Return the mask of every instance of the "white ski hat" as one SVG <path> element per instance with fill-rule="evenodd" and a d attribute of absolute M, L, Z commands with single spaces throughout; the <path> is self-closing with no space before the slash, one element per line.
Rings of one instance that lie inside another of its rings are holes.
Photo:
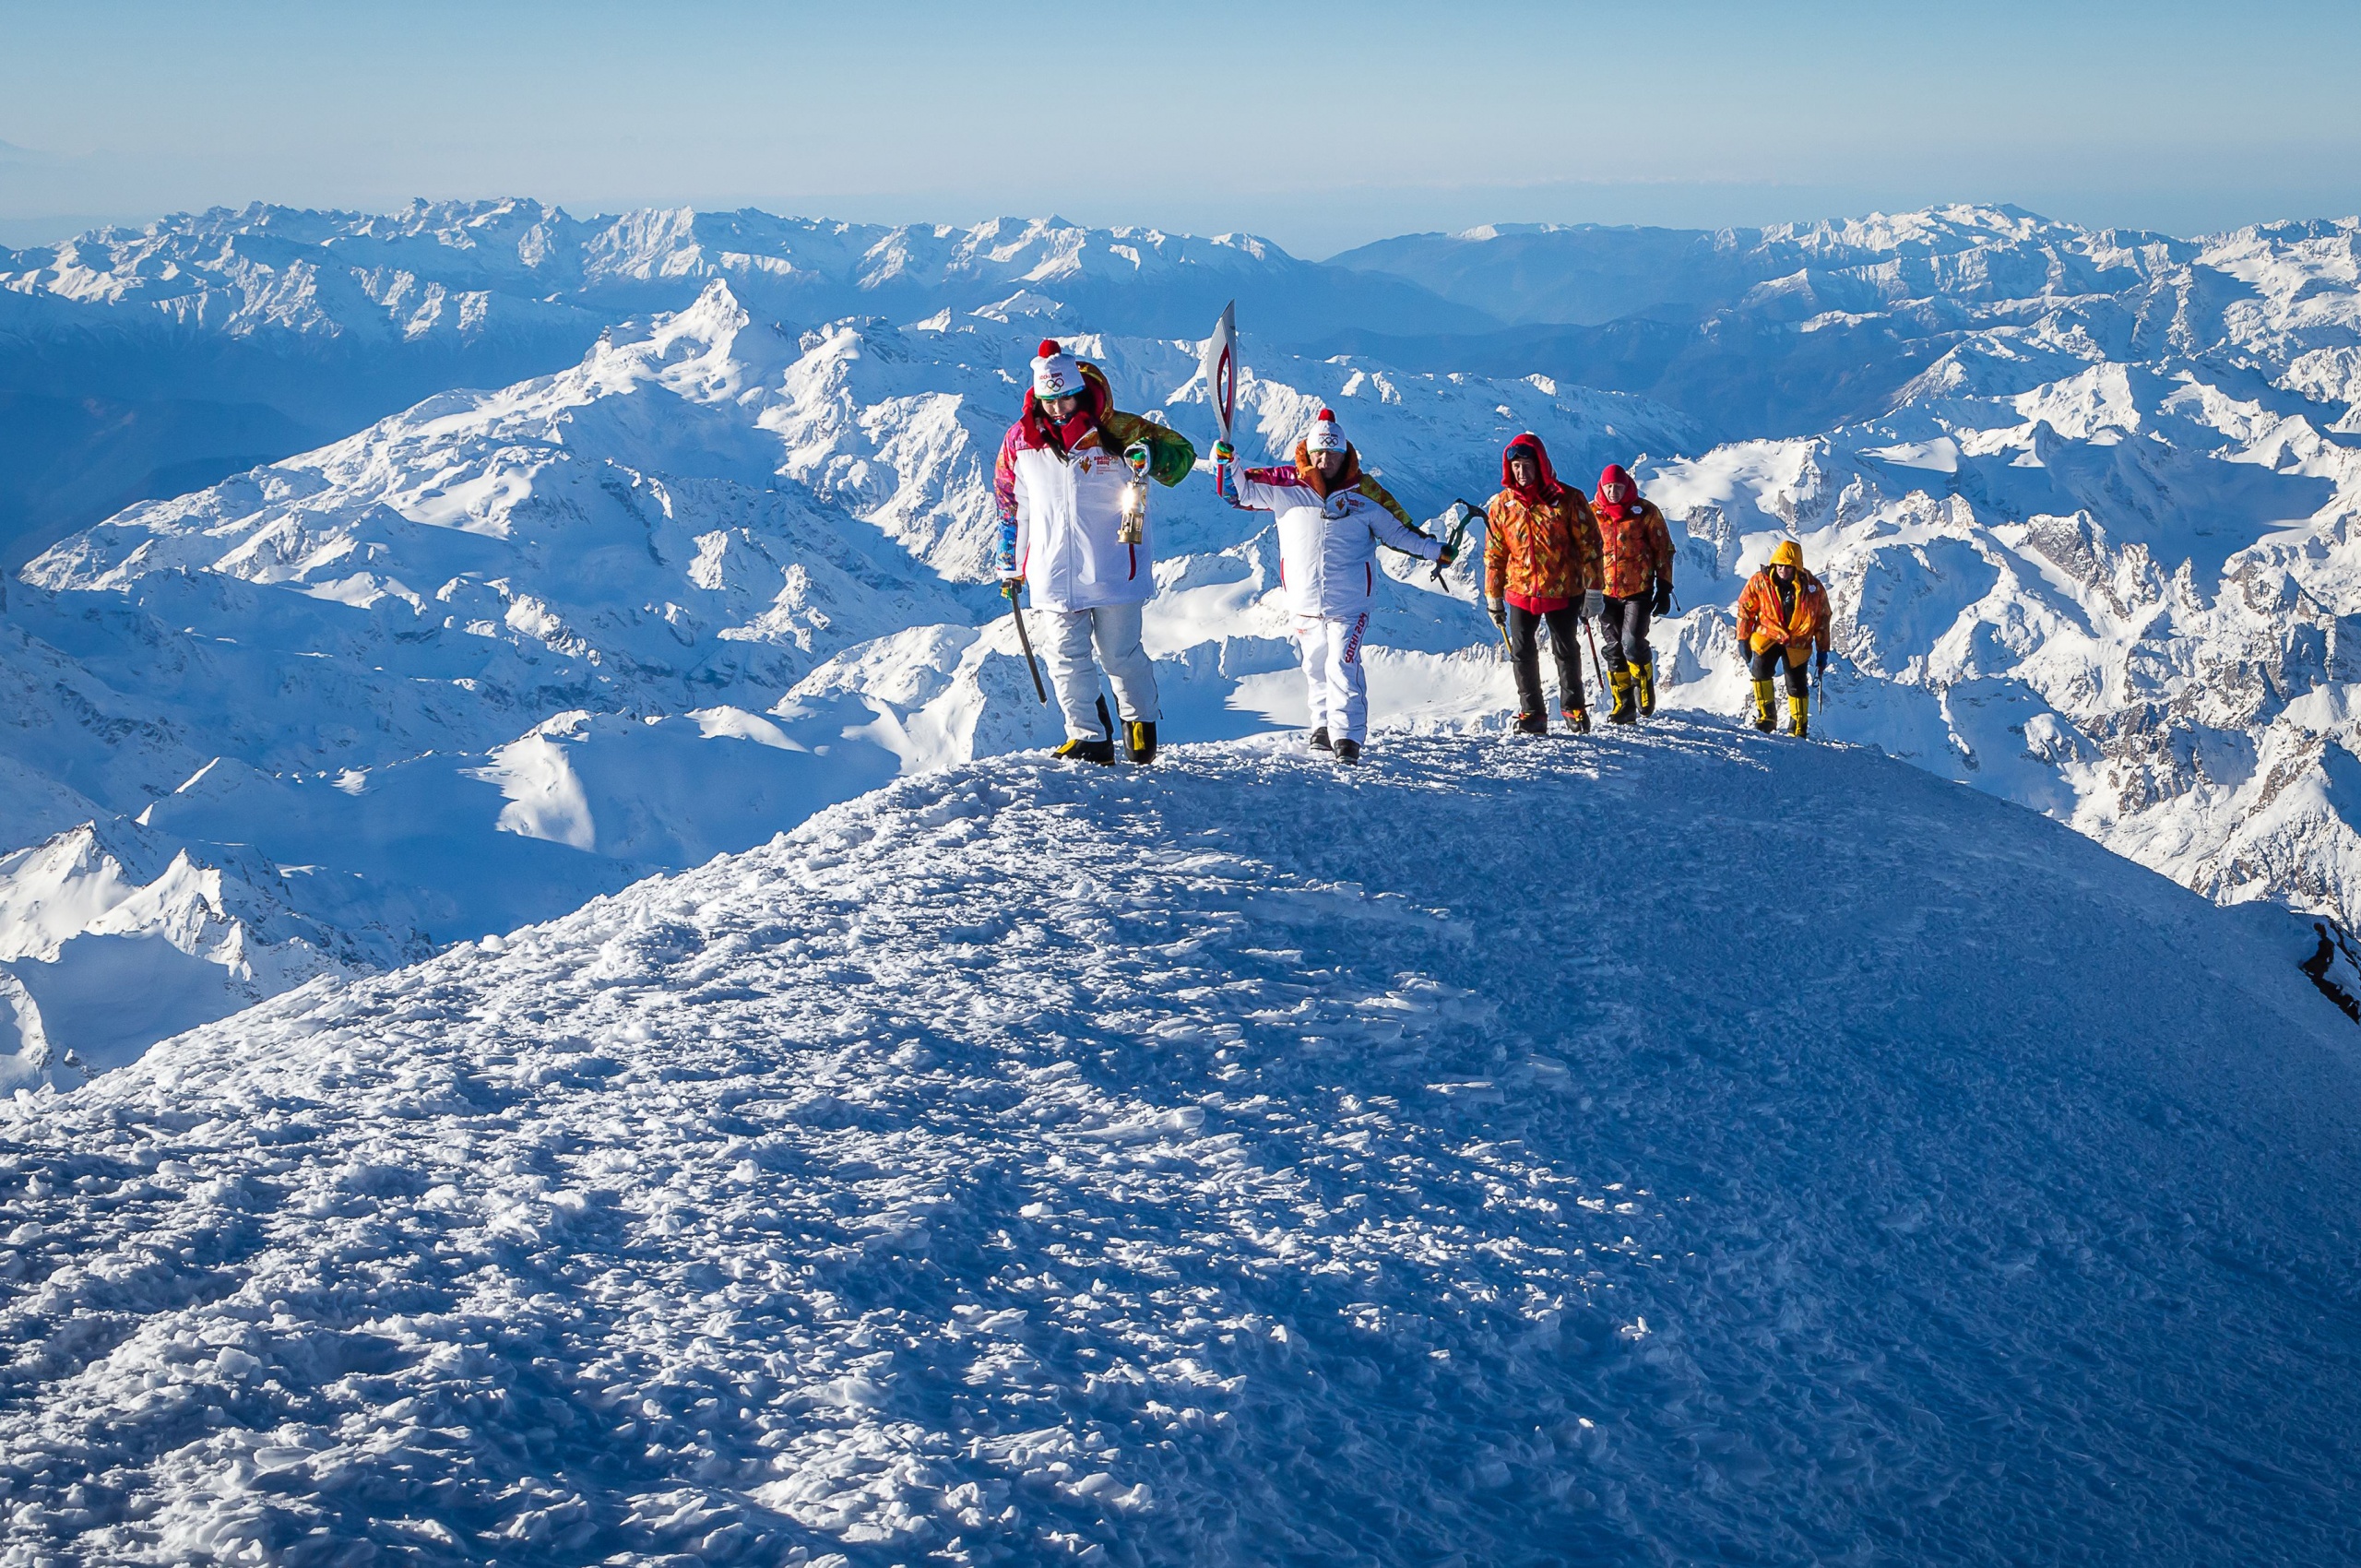
<path fill-rule="evenodd" d="M 1348 443 L 1332 410 L 1322 408 L 1306 441 L 1307 449 L 1311 454 L 1341 453 L 1347 450 Z"/>
<path fill-rule="evenodd" d="M 1044 401 L 1059 398 L 1084 395 L 1086 385 L 1078 361 L 1072 355 L 1063 351 L 1056 339 L 1044 339 L 1039 344 L 1038 356 L 1032 362 L 1032 386 L 1036 398 Z"/>

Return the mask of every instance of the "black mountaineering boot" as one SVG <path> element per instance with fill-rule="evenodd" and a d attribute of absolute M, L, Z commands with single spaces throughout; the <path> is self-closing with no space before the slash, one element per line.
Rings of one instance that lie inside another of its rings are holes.
<path fill-rule="evenodd" d="M 1587 708 L 1576 707 L 1561 710 L 1561 718 L 1570 731 L 1575 733 L 1587 733 L 1592 727 Z"/>
<path fill-rule="evenodd" d="M 1055 757 L 1073 762 L 1086 762 L 1111 766 L 1115 759 L 1112 741 L 1104 738 L 1093 739 L 1068 739 L 1052 753 Z"/>
<path fill-rule="evenodd" d="M 1125 725 L 1128 754 L 1133 764 L 1145 765 L 1153 761 L 1157 750 L 1157 729 L 1154 721 L 1129 720 Z"/>
<path fill-rule="evenodd" d="M 1547 718 L 1538 713 L 1527 712 L 1519 715 L 1514 722 L 1514 732 L 1523 735 L 1548 735 Z"/>
<path fill-rule="evenodd" d="M 1347 738 L 1336 742 L 1334 748 L 1335 760 L 1341 764 L 1356 764 L 1359 759 L 1362 752 L 1359 744 Z"/>
<path fill-rule="evenodd" d="M 1326 752 L 1332 749 L 1331 742 L 1328 729 L 1324 725 L 1315 729 L 1309 737 L 1308 743 L 1312 750 Z"/>

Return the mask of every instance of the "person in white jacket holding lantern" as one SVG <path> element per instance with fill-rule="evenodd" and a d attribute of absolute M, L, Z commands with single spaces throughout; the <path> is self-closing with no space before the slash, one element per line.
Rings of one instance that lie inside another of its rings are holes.
<path fill-rule="evenodd" d="M 1047 623 L 1044 650 L 1067 735 L 1054 754 L 1069 760 L 1112 764 L 1118 739 L 1105 729 L 1098 666 L 1114 687 L 1121 725 L 1121 744 L 1132 762 L 1148 764 L 1157 752 L 1158 696 L 1151 660 L 1142 643 L 1143 607 L 1155 589 L 1147 506 L 1148 482 L 1173 486 L 1194 467 L 1195 450 L 1177 431 L 1114 408 L 1108 380 L 1098 367 L 1044 339 L 1035 359 L 1021 416 L 1006 434 L 995 467 L 995 495 L 1001 519 L 999 566 L 1004 591 L 1012 599 L 1029 584 L 1032 603 Z"/>
<path fill-rule="evenodd" d="M 1331 751 L 1338 762 L 1358 762 L 1366 741 L 1368 700 L 1362 643 L 1377 591 L 1375 551 L 1379 544 L 1447 566 L 1454 554 L 1448 544 L 1418 530 L 1383 486 L 1361 471 L 1359 457 L 1332 410 L 1323 408 L 1310 433 L 1296 446 L 1293 465 L 1240 469 L 1228 442 L 1214 446 L 1216 486 L 1233 506 L 1274 512 L 1281 555 L 1282 588 L 1306 676 L 1313 749 Z"/>

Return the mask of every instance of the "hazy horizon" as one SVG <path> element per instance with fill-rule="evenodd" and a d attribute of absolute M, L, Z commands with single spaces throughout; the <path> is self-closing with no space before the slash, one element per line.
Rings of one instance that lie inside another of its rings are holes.
<path fill-rule="evenodd" d="M 72 12 L 3 1 L 11 41 L 0 81 L 0 243 L 43 244 L 92 225 L 251 202 L 384 211 L 409 200 L 528 196 L 583 214 L 653 205 L 744 208 L 860 221 L 967 222 L 1011 212 L 1204 233 L 1244 229 L 1313 259 L 1391 234 L 1534 221 L 1742 228 L 1963 202 L 2011 203 L 2070 222 L 2190 234 L 2361 209 L 2361 101 L 2348 86 L 2361 46 L 2361 8 L 2289 0 L 2225 14 L 2191 4 L 2051 6 L 2000 0 L 1964 30 L 1945 11 L 1839 4 L 1769 8 L 1714 0 L 1665 7 L 1505 4 L 1451 10 L 1379 3 L 1348 14 L 1217 3 L 1167 8 L 1098 52 L 1050 46 L 1026 13 L 910 2 L 885 22 L 828 7 L 700 0 L 658 13 L 605 0 L 563 7 L 534 0 L 487 13 L 444 0 L 364 13 L 264 0 L 190 11 L 146 0 Z"/>
<path fill-rule="evenodd" d="M 2273 212 L 2235 222 L 2197 227 L 2090 222 L 2072 215 L 2037 209 L 2023 202 L 1958 198 L 1718 221 L 1618 220 L 1609 219 L 1488 219 L 1374 233 L 1347 244 L 1306 252 L 1242 223 L 1186 225 L 1110 216 L 1093 221 L 1067 212 L 995 211 L 944 217 L 923 212 L 892 216 L 845 210 L 824 204 L 784 207 L 752 201 L 651 200 L 629 205 L 545 203 L 581 221 L 637 210 L 690 208 L 703 211 L 756 209 L 784 218 L 886 225 L 930 224 L 966 228 L 996 219 L 1062 220 L 1093 228 L 1153 228 L 1168 233 L 1204 236 L 1233 232 L 1255 233 L 1301 259 L 1322 261 L 1378 240 L 1436 232 L 1460 232 L 1491 224 L 1505 227 L 1532 223 L 1711 231 L 1856 220 L 1952 206 L 2011 207 L 2088 230 L 2136 229 L 2189 240 L 2276 222 L 2361 220 L 2361 209 Z M 150 213 L 0 218 L 0 248 L 24 250 L 46 248 L 109 226 L 137 231 L 150 224 L 206 209 L 184 208 Z M 528 194 L 512 196 L 418 196 L 428 203 L 543 199 Z M 390 214 L 407 204 L 398 202 L 378 207 L 338 206 L 334 210 Z M 240 211 L 250 203 L 219 203 L 219 207 Z"/>

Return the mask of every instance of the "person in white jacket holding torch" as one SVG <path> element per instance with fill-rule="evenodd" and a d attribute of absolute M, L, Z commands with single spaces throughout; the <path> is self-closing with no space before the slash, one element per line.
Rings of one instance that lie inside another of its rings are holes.
<path fill-rule="evenodd" d="M 1214 448 L 1216 483 L 1222 497 L 1235 506 L 1274 512 L 1282 561 L 1282 587 L 1306 676 L 1313 749 L 1331 751 L 1339 763 L 1358 762 L 1366 741 L 1368 700 L 1362 643 L 1377 591 L 1375 552 L 1378 544 L 1448 566 L 1454 554 L 1449 544 L 1419 531 L 1382 485 L 1361 471 L 1359 457 L 1332 410 L 1323 408 L 1310 433 L 1296 446 L 1293 465 L 1240 469 L 1231 445 L 1218 441 Z"/>

